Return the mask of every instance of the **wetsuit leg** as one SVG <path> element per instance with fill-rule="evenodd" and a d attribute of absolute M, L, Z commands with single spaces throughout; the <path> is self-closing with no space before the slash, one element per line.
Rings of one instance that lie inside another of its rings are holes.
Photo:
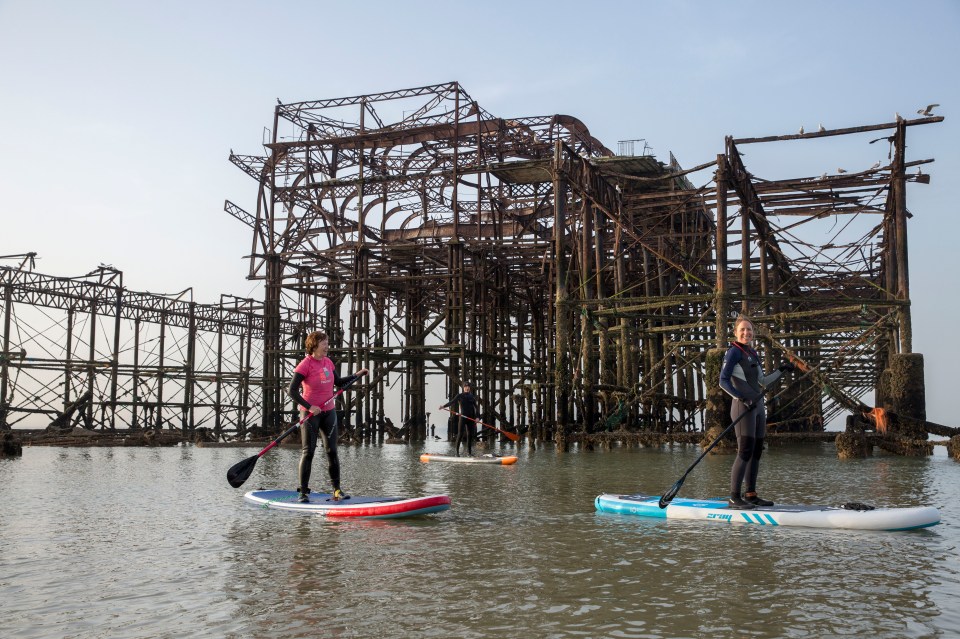
<path fill-rule="evenodd" d="M 738 400 L 734 400 L 731 409 L 731 418 L 735 420 L 739 419 L 735 427 L 737 442 L 737 456 L 731 470 L 731 480 L 730 489 L 731 495 L 740 495 L 742 484 L 748 468 L 753 458 L 756 441 L 756 415 L 759 408 L 762 412 L 762 406 L 755 406 L 750 414 L 740 417 L 746 410 L 744 404 Z"/>
<path fill-rule="evenodd" d="M 473 456 L 472 447 L 475 436 L 474 427 L 474 422 L 464 419 L 463 422 L 462 427 L 465 431 L 466 443 L 466 448 L 468 455 Z"/>
<path fill-rule="evenodd" d="M 763 448 L 763 439 L 756 439 L 753 448 L 751 459 L 746 463 L 747 468 L 745 476 L 746 485 L 745 493 L 755 493 L 759 466 L 759 460 L 762 454 Z"/>
<path fill-rule="evenodd" d="M 746 493 L 755 493 L 758 473 L 759 469 L 759 461 L 763 452 L 763 446 L 765 435 L 766 418 L 765 413 L 765 407 L 762 400 L 757 408 L 757 414 L 755 422 L 755 442 L 752 455 L 747 467 L 745 478 L 746 480 Z"/>
<path fill-rule="evenodd" d="M 461 415 L 458 419 L 457 428 L 457 432 L 455 440 L 455 444 L 456 456 L 460 456 L 460 447 L 461 441 L 465 433 L 465 420 Z"/>
<path fill-rule="evenodd" d="M 328 468 L 331 481 L 334 490 L 340 489 L 340 469 L 337 444 L 338 438 L 338 429 L 337 414 L 335 410 L 323 412 L 319 414 L 320 433 L 323 438 L 328 462 Z"/>
<path fill-rule="evenodd" d="M 299 467 L 299 483 L 298 492 L 309 493 L 309 482 L 314 454 L 317 445 L 320 419 L 319 415 L 314 415 L 300 427 L 301 441 L 301 457 Z"/>

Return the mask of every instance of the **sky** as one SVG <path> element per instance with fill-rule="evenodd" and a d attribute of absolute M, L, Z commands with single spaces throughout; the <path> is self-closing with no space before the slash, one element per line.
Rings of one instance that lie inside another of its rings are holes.
<path fill-rule="evenodd" d="M 579 118 L 610 149 L 617 151 L 617 140 L 644 139 L 661 161 L 672 152 L 685 167 L 708 162 L 723 150 L 723 138 L 794 134 L 802 124 L 807 131 L 891 122 L 896 111 L 909 118 L 929 102 L 946 121 L 908 130 L 907 160 L 937 159 L 925 168 L 932 183 L 908 188 L 911 289 L 915 351 L 925 354 L 928 420 L 960 427 L 951 403 L 960 345 L 954 333 L 960 293 L 953 261 L 960 222 L 947 187 L 960 168 L 957 110 L 960 105 L 960 0 L 930 0 L 921 4 L 880 0 L 781 2 L 712 1 L 470 2 L 368 0 L 360 2 L 206 0 L 202 1 L 0 0 L 0 255 L 38 252 L 36 271 L 57 276 L 80 276 L 105 263 L 122 270 L 128 289 L 172 294 L 192 287 L 195 302 L 216 303 L 221 293 L 259 297 L 259 286 L 246 279 L 251 230 L 222 210 L 225 199 L 254 211 L 258 185 L 228 161 L 228 153 L 263 155 L 263 129 L 271 126 L 275 101 L 292 102 L 372 93 L 456 81 L 490 113 L 502 117 L 566 114 Z M 886 153 L 859 140 L 857 148 L 808 142 L 745 149 L 748 170 L 767 179 L 835 171 L 833 153 L 851 170 L 863 170 Z"/>

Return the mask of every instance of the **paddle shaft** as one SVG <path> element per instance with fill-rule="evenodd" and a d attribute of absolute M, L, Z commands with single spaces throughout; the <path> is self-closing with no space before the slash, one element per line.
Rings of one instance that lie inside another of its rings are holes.
<path fill-rule="evenodd" d="M 728 425 L 721 433 L 701 454 L 682 476 L 679 483 L 683 482 L 687 476 L 702 460 L 723 438 L 726 434 L 738 424 L 741 419 L 753 411 L 745 411 Z"/>
<path fill-rule="evenodd" d="M 289 435 L 295 431 L 313 415 L 308 412 L 300 421 L 293 425 L 287 430 L 274 440 L 257 454 L 257 458 L 261 457 L 270 450 L 275 447 Z"/>
<path fill-rule="evenodd" d="M 513 441 L 517 441 L 520 437 L 513 433 L 508 432 L 483 422 L 478 419 L 467 416 L 447 408 L 442 409 L 453 414 L 475 422 L 481 425 L 501 433 Z"/>
<path fill-rule="evenodd" d="M 305 416 L 298 422 L 292 426 L 257 454 L 257 458 L 262 456 L 277 445 L 284 439 L 295 431 L 314 414 L 307 412 Z M 335 394 L 321 405 L 321 408 L 337 398 L 354 382 L 351 383 L 338 390 Z"/>

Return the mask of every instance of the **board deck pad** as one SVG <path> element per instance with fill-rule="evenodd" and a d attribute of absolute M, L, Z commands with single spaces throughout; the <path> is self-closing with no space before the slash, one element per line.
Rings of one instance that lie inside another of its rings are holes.
<path fill-rule="evenodd" d="M 724 499 L 702 499 L 674 498 L 663 510 L 659 506 L 660 496 L 602 494 L 595 499 L 595 506 L 598 511 L 662 519 L 704 520 L 720 522 L 776 526 L 794 526 L 824 528 L 896 531 L 930 527 L 940 522 L 940 514 L 936 508 L 925 506 L 897 508 L 876 508 L 868 510 L 856 510 L 833 506 L 797 505 L 779 505 L 746 510 L 730 508 Z"/>
<path fill-rule="evenodd" d="M 307 503 L 298 503 L 298 492 L 290 490 L 257 490 L 248 492 L 244 495 L 244 499 L 264 508 L 292 511 L 341 518 L 371 518 L 378 519 L 408 517 L 444 511 L 451 507 L 451 499 L 445 495 L 435 495 L 411 498 L 403 497 L 351 496 L 335 502 L 331 494 L 311 492 Z"/>
<path fill-rule="evenodd" d="M 466 463 L 471 464 L 489 464 L 510 465 L 517 462 L 518 457 L 513 455 L 504 456 L 489 454 L 474 457 L 472 456 L 454 456 L 425 453 L 420 456 L 420 461 L 425 463 L 434 462 Z"/>

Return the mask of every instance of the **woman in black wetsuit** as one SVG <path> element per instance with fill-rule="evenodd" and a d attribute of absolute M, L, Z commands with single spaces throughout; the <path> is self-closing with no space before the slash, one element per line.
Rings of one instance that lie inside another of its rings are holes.
<path fill-rule="evenodd" d="M 754 327 L 751 321 L 745 317 L 741 317 L 735 322 L 734 333 L 736 339 L 725 354 L 719 382 L 720 387 L 732 397 L 731 418 L 736 421 L 737 456 L 732 467 L 729 506 L 740 509 L 752 509 L 758 506 L 773 506 L 773 502 L 759 497 L 756 491 L 759 462 L 763 449 L 766 425 L 764 394 L 769 387 L 781 377 L 782 373 L 794 368 L 792 363 L 786 362 L 768 376 L 764 374 L 759 356 L 753 347 Z M 746 492 L 741 495 L 741 484 L 746 483 Z"/>
<path fill-rule="evenodd" d="M 470 383 L 463 383 L 462 392 L 440 407 L 441 410 L 456 404 L 459 408 L 455 411 L 459 413 L 457 433 L 455 440 L 456 456 L 460 457 L 460 441 L 465 440 L 467 454 L 472 456 L 472 445 L 475 432 L 474 422 L 467 418 L 476 419 L 478 415 L 476 406 L 478 401 L 472 392 Z"/>

